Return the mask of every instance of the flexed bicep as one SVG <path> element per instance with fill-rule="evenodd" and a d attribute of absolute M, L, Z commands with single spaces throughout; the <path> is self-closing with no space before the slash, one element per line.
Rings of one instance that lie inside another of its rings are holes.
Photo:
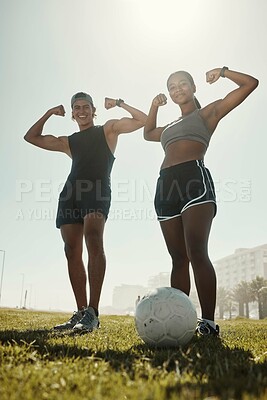
<path fill-rule="evenodd" d="M 144 126 L 146 121 L 147 115 L 138 109 L 128 104 L 121 99 L 114 100 L 116 99 L 105 98 L 105 107 L 108 109 L 118 106 L 128 112 L 132 117 L 123 117 L 120 119 L 115 119 L 111 120 L 106 123 L 106 127 L 108 131 L 116 135 L 133 132 Z"/>
<path fill-rule="evenodd" d="M 38 147 L 42 148 L 46 150 L 63 152 L 69 155 L 70 155 L 69 145 L 67 136 L 56 137 L 48 134 L 49 135 L 42 135 L 37 137 L 32 141 L 30 143 Z"/>
<path fill-rule="evenodd" d="M 114 133 L 121 134 L 125 134 L 133 132 L 143 127 L 144 126 L 144 122 L 142 120 L 138 120 L 133 118 L 125 117 L 124 117 L 120 119 L 116 121 L 115 121 L 112 128 Z"/>
<path fill-rule="evenodd" d="M 252 92 L 257 87 L 259 83 L 257 79 L 249 75 L 239 72 L 230 70 L 225 67 L 221 68 L 217 68 L 207 72 L 206 75 L 206 81 L 211 84 L 215 82 L 220 78 L 227 78 L 229 79 L 238 85 L 238 87 L 230 92 L 222 99 L 213 103 L 214 104 L 213 115 L 217 122 L 221 119 L 236 107 L 242 103 Z"/>
<path fill-rule="evenodd" d="M 65 116 L 65 110 L 63 105 L 59 105 L 50 109 L 30 128 L 24 136 L 24 139 L 28 142 L 36 146 L 47 150 L 64 152 L 70 156 L 70 152 L 68 140 L 67 136 L 56 137 L 50 134 L 42 135 L 43 131 L 44 125 L 49 118 L 53 115 L 61 116 Z"/>

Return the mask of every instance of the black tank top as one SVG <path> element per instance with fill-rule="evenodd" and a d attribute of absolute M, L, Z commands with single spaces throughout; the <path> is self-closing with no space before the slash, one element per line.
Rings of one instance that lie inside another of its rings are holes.
<path fill-rule="evenodd" d="M 106 141 L 103 126 L 93 126 L 83 131 L 72 134 L 68 137 L 70 150 L 72 155 L 72 165 L 68 180 L 73 183 L 77 180 L 90 180 L 92 181 L 101 180 L 103 184 L 110 184 L 110 175 L 115 158 L 110 149 Z"/>

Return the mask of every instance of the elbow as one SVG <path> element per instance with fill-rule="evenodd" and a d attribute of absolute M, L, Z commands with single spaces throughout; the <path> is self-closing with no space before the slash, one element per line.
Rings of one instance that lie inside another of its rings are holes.
<path fill-rule="evenodd" d="M 252 76 L 251 87 L 251 91 L 254 91 L 257 87 L 259 84 L 259 80 L 253 77 Z"/>
<path fill-rule="evenodd" d="M 30 143 L 31 142 L 29 137 L 28 133 L 26 133 L 23 138 L 24 138 L 25 141 Z"/>
<path fill-rule="evenodd" d="M 34 144 L 34 142 L 33 138 L 29 133 L 28 131 L 24 136 L 25 137 L 23 137 L 25 141 L 31 144 Z"/>
<path fill-rule="evenodd" d="M 144 140 L 147 141 L 153 141 L 153 140 L 150 136 L 149 134 L 145 133 L 143 135 Z"/>
<path fill-rule="evenodd" d="M 143 132 L 143 136 L 144 140 L 148 141 L 149 140 L 148 136 L 149 138 L 148 134 L 144 128 Z"/>
<path fill-rule="evenodd" d="M 156 141 L 154 135 L 154 129 L 149 129 L 148 127 L 144 126 L 143 132 L 143 136 L 144 140 L 149 141 Z"/>
<path fill-rule="evenodd" d="M 255 78 L 254 77 L 255 83 L 255 90 L 259 84 L 259 80 Z"/>
<path fill-rule="evenodd" d="M 251 76 L 250 77 L 249 82 L 248 80 L 245 88 L 246 93 L 245 98 L 249 95 L 256 89 L 259 84 L 259 80 Z"/>

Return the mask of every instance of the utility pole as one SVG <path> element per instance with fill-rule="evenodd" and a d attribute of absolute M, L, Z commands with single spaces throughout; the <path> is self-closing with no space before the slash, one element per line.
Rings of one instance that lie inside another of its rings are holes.
<path fill-rule="evenodd" d="M 21 272 L 22 277 L 22 281 L 21 294 L 20 304 L 20 308 L 22 308 L 23 298 L 24 284 L 24 275 L 26 274 L 22 273 Z"/>
<path fill-rule="evenodd" d="M 24 307 L 22 308 L 26 309 L 26 306 L 27 294 L 28 293 L 26 289 L 25 294 L 24 303 Z"/>
<path fill-rule="evenodd" d="M 1 303 L 2 292 L 3 278 L 4 271 L 5 259 L 5 250 L 0 250 L 0 252 L 3 252 L 2 265 L 1 277 L 0 286 L 0 305 Z"/>

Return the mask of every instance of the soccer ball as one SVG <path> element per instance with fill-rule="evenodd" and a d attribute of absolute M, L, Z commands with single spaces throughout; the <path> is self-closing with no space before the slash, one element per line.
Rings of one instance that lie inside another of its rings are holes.
<path fill-rule="evenodd" d="M 192 302 L 186 294 L 180 290 L 169 287 L 160 287 L 150 292 L 141 299 L 136 308 L 135 321 L 136 330 L 143 341 L 148 344 L 159 347 L 173 347 L 187 344 L 193 336 L 197 325 L 197 315 L 195 307 Z"/>

